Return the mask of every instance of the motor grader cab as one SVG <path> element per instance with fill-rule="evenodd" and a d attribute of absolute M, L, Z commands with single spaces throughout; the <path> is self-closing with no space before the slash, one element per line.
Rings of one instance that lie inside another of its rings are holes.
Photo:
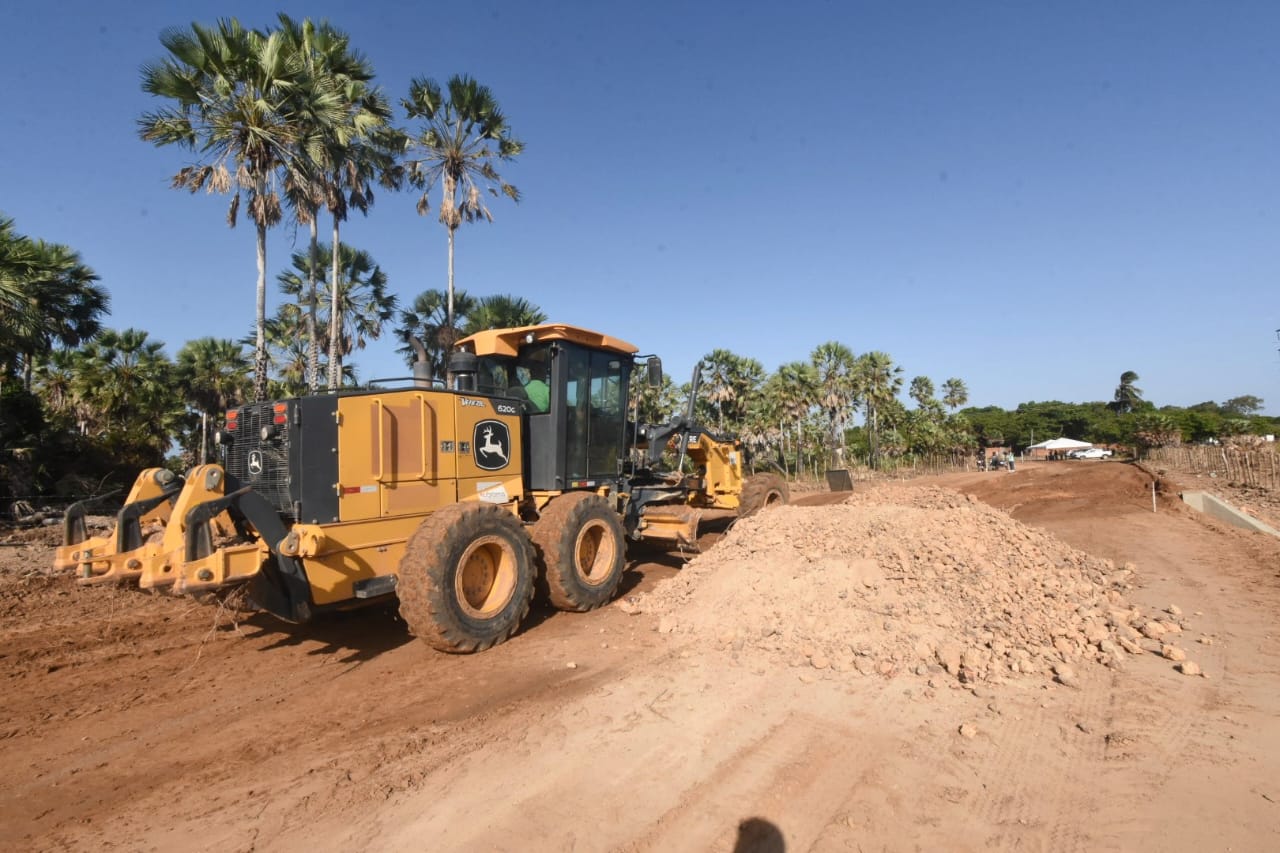
<path fill-rule="evenodd" d="M 692 543 L 701 511 L 745 512 L 786 498 L 785 484 L 776 478 L 743 482 L 741 448 L 733 439 L 715 436 L 682 417 L 660 427 L 628 422 L 628 389 L 638 349 L 621 340 L 572 326 L 548 324 L 478 333 L 460 341 L 450 359 L 453 388 L 418 379 L 404 388 L 379 388 L 251 404 L 230 411 L 216 438 L 223 464 L 199 466 L 187 474 L 160 541 L 130 552 L 141 586 L 199 595 L 244 588 L 253 604 L 289 621 L 398 596 L 400 612 L 414 633 L 442 651 L 475 651 L 505 640 L 524 619 L 536 584 L 557 608 L 584 611 L 612 600 L 624 570 L 627 539 Z M 669 446 L 694 463 L 694 472 L 659 472 L 656 462 Z"/>

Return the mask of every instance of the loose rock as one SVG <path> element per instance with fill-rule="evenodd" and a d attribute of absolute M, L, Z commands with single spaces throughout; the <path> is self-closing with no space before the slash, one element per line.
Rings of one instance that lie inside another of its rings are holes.
<path fill-rule="evenodd" d="M 1073 549 L 1044 531 L 1023 526 L 1005 513 L 945 489 L 894 484 L 852 494 L 841 504 L 819 508 L 786 506 L 738 520 L 714 549 L 694 558 L 680 573 L 635 598 L 632 606 L 658 616 L 658 630 L 732 653 L 736 664 L 755 668 L 765 661 L 832 673 L 824 678 L 849 679 L 876 674 L 932 678 L 945 671 L 952 683 L 970 686 L 1011 679 L 1052 677 L 1072 687 L 1081 683 L 1076 669 L 1100 664 L 1118 667 L 1124 654 L 1139 654 L 1139 628 L 1159 652 L 1166 629 L 1161 619 L 1143 618 L 1123 597 L 1134 571 Z M 1068 662 L 1074 667 L 1058 672 L 1053 666 Z"/>
<path fill-rule="evenodd" d="M 1057 681 L 1065 686 L 1075 688 L 1079 687 L 1079 679 L 1074 669 L 1066 664 L 1056 664 L 1053 669 L 1056 681 Z"/>

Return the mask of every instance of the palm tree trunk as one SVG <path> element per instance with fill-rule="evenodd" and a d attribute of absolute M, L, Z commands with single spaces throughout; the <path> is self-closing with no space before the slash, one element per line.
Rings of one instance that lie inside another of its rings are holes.
<path fill-rule="evenodd" d="M 801 418 L 797 418 L 796 422 L 797 426 L 796 441 L 796 458 L 797 462 L 796 469 L 796 477 L 800 475 L 803 465 L 803 451 L 804 447 L 803 440 L 803 422 Z"/>
<path fill-rule="evenodd" d="M 318 241 L 318 210 L 312 210 L 310 218 L 310 239 L 308 273 L 308 312 L 306 322 L 306 332 L 308 340 L 308 360 L 306 382 L 309 391 L 313 393 L 317 390 L 319 381 L 319 344 L 317 338 L 317 285 L 316 272 Z"/>
<path fill-rule="evenodd" d="M 447 388 L 452 388 L 452 373 L 448 366 L 454 340 L 455 321 L 454 316 L 454 247 L 455 227 L 448 227 L 448 256 L 446 329 L 444 342 L 446 367 L 445 378 Z"/>
<path fill-rule="evenodd" d="M 257 254 L 258 276 L 256 300 L 256 342 L 254 363 L 255 367 L 254 392 L 254 400 L 260 401 L 265 399 L 267 390 L 267 369 L 268 363 L 265 334 L 266 312 L 266 246 L 267 230 L 265 224 L 257 224 Z"/>
<path fill-rule="evenodd" d="M 448 267 L 447 290 L 447 323 L 450 330 L 454 329 L 454 259 L 455 229 L 451 228 L 448 231 Z"/>
<path fill-rule="evenodd" d="M 779 447 L 782 464 L 784 472 L 784 476 L 789 476 L 789 464 L 787 458 L 787 447 L 788 449 L 787 435 L 785 427 L 785 421 L 779 420 Z"/>
<path fill-rule="evenodd" d="M 873 470 L 879 470 L 880 462 L 878 428 L 878 407 L 870 406 L 870 419 L 871 427 L 870 442 L 871 458 Z"/>
<path fill-rule="evenodd" d="M 332 237 L 331 286 L 331 298 L 329 324 L 328 373 L 328 389 L 335 390 L 339 387 L 341 375 L 341 357 L 339 353 L 339 339 L 341 331 L 342 319 L 340 312 L 339 255 L 339 234 L 340 224 L 336 214 L 333 218 Z"/>

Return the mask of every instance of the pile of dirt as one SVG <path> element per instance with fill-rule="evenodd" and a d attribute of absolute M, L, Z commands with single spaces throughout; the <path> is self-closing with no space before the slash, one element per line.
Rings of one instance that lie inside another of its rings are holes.
<path fill-rule="evenodd" d="M 1135 569 L 1089 555 L 976 500 L 945 489 L 886 484 L 827 507 L 781 507 L 738 522 L 712 551 L 697 557 L 678 575 L 625 605 L 657 616 L 659 632 L 698 639 L 730 652 L 748 666 L 766 660 L 842 675 L 948 674 L 967 684 L 1022 676 L 1052 677 L 1069 685 L 1078 677 L 1072 665 L 1088 661 L 1119 668 L 1127 655 L 1162 651 L 1161 640 L 1182 631 L 1180 611 L 1150 616 L 1127 604 L 1124 595 Z"/>

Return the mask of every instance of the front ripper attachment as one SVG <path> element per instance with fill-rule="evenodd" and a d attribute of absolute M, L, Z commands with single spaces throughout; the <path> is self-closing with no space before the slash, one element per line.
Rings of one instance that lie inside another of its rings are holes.
<path fill-rule="evenodd" d="M 86 585 L 124 581 L 138 577 L 141 572 L 140 558 L 148 546 L 143 531 L 144 525 L 167 525 L 174 501 L 184 485 L 183 479 L 164 468 L 149 468 L 138 475 L 117 516 L 115 528 L 105 536 L 89 537 L 85 520 L 92 501 L 81 501 L 68 508 L 63 522 L 63 545 L 56 550 L 53 565 L 55 571 L 74 570 L 79 584 Z"/>
<path fill-rule="evenodd" d="M 187 475 L 185 485 L 174 501 L 170 518 L 159 541 L 148 545 L 138 559 L 139 586 L 144 589 L 158 589 L 173 586 L 184 561 L 185 544 L 188 532 L 188 516 L 191 509 L 207 501 L 221 498 L 225 491 L 227 478 L 221 466 L 213 464 L 195 466 Z M 200 534 L 210 539 L 219 531 L 229 531 L 234 524 L 226 515 L 217 515 L 203 521 Z"/>
<path fill-rule="evenodd" d="M 307 622 L 312 616 L 310 586 L 299 555 L 299 536 L 291 532 L 266 500 L 249 487 L 243 487 L 183 508 L 185 531 L 182 559 L 173 590 L 175 594 L 197 594 L 247 584 L 249 599 L 255 605 L 287 621 L 298 623 Z M 209 520 L 225 514 L 244 520 L 254 533 L 255 541 L 236 545 L 215 546 L 207 533 Z M 229 476 L 228 487 L 238 485 Z"/>

